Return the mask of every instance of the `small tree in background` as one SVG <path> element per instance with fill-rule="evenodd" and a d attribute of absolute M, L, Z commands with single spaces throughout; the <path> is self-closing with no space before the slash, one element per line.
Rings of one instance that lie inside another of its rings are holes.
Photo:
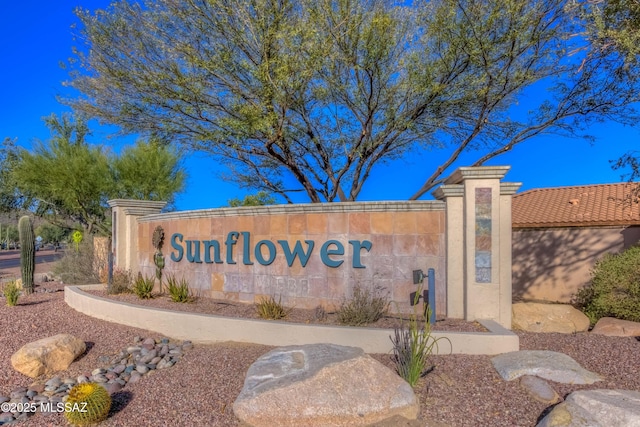
<path fill-rule="evenodd" d="M 276 199 L 269 194 L 265 191 L 259 191 L 258 193 L 251 195 L 246 195 L 243 199 L 235 198 L 228 200 L 228 205 L 231 207 L 256 206 L 271 205 L 276 204 Z"/>

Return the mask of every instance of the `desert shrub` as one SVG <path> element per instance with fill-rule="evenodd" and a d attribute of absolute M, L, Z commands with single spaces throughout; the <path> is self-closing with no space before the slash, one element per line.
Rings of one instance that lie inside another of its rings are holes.
<path fill-rule="evenodd" d="M 94 267 L 93 242 L 91 238 L 85 238 L 78 246 L 78 250 L 66 250 L 64 256 L 53 266 L 53 270 L 63 283 L 72 284 L 91 284 L 100 283 L 100 278 L 95 274 Z"/>
<path fill-rule="evenodd" d="M 141 299 L 149 299 L 153 297 L 153 292 L 155 281 L 155 277 L 143 277 L 141 273 L 138 273 L 138 277 L 133 284 L 132 289 L 133 293 Z"/>
<path fill-rule="evenodd" d="M 352 326 L 360 326 L 375 322 L 387 314 L 389 306 L 388 296 L 381 287 L 376 287 L 372 290 L 356 285 L 353 291 L 353 297 L 347 300 L 343 300 L 337 312 L 337 319 L 339 323 Z"/>
<path fill-rule="evenodd" d="M 117 268 L 114 268 L 112 276 L 112 283 L 110 287 L 106 287 L 109 294 L 115 294 L 130 293 L 132 292 L 133 276 L 130 270 L 126 270 Z"/>
<path fill-rule="evenodd" d="M 640 321 L 640 246 L 635 246 L 617 254 L 608 254 L 596 262 L 591 272 L 591 281 L 589 285 L 578 291 L 575 300 L 576 304 L 589 318 L 593 325 L 602 317 L 614 317 L 620 319 L 634 321 Z"/>
<path fill-rule="evenodd" d="M 434 338 L 431 334 L 431 325 L 428 320 L 430 316 L 430 310 L 428 310 L 426 316 L 422 319 L 416 313 L 410 316 L 408 321 L 404 321 L 401 325 L 394 328 L 394 336 L 391 337 L 393 348 L 393 361 L 396 367 L 396 372 L 413 387 L 421 377 L 427 374 L 432 369 L 427 367 L 429 358 L 438 345 L 438 341 L 443 338 Z"/>
<path fill-rule="evenodd" d="M 13 307 L 13 306 L 17 305 L 18 297 L 19 299 L 20 290 L 17 285 L 15 281 L 11 281 L 2 286 L 2 291 L 6 300 L 7 306 Z"/>
<path fill-rule="evenodd" d="M 177 302 L 186 303 L 194 301 L 196 298 L 193 294 L 188 285 L 188 282 L 184 279 L 177 280 L 172 274 L 166 278 L 167 287 L 170 297 L 172 301 Z"/>
<path fill-rule="evenodd" d="M 280 296 L 277 302 L 273 296 L 261 298 L 255 305 L 259 316 L 264 319 L 275 320 L 284 318 L 291 312 L 291 308 L 287 308 L 282 305 Z"/>

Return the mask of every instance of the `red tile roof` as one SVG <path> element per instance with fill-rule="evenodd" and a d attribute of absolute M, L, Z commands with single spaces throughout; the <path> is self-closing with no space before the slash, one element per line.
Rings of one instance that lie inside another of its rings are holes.
<path fill-rule="evenodd" d="M 582 186 L 547 188 L 529 190 L 514 196 L 512 206 L 512 228 L 562 227 L 579 226 L 632 225 L 640 224 L 640 206 L 638 202 L 638 183 L 619 183 Z"/>

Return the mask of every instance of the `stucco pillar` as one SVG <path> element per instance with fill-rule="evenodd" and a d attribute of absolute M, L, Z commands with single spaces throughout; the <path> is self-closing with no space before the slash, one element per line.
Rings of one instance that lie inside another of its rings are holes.
<path fill-rule="evenodd" d="M 164 201 L 148 201 L 125 199 L 114 199 L 107 202 L 112 209 L 112 249 L 114 256 L 114 265 L 122 269 L 129 270 L 134 273 L 139 272 L 137 256 L 138 225 L 137 218 L 144 216 L 159 213 L 166 204 Z"/>
<path fill-rule="evenodd" d="M 445 219 L 446 223 L 445 240 L 446 262 L 446 273 L 447 317 L 462 319 L 465 317 L 464 271 L 464 263 L 460 262 L 464 259 L 464 232 L 463 200 L 464 190 L 462 185 L 450 184 L 452 185 L 442 185 L 432 193 L 435 197 L 446 202 L 446 212 Z"/>
<path fill-rule="evenodd" d="M 520 183 L 501 183 L 500 181 L 510 168 L 506 166 L 460 167 L 433 195 L 447 202 L 447 264 L 448 316 L 469 320 L 486 319 L 494 320 L 507 328 L 511 328 L 511 197 L 519 187 Z"/>

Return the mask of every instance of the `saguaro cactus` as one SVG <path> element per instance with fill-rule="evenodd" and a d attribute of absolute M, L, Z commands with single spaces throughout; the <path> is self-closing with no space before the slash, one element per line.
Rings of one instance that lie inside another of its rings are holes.
<path fill-rule="evenodd" d="M 20 218 L 18 225 L 21 253 L 21 272 L 23 284 L 23 289 L 25 293 L 29 294 L 33 292 L 34 288 L 35 253 L 35 237 L 32 222 L 28 216 L 24 216 Z"/>

